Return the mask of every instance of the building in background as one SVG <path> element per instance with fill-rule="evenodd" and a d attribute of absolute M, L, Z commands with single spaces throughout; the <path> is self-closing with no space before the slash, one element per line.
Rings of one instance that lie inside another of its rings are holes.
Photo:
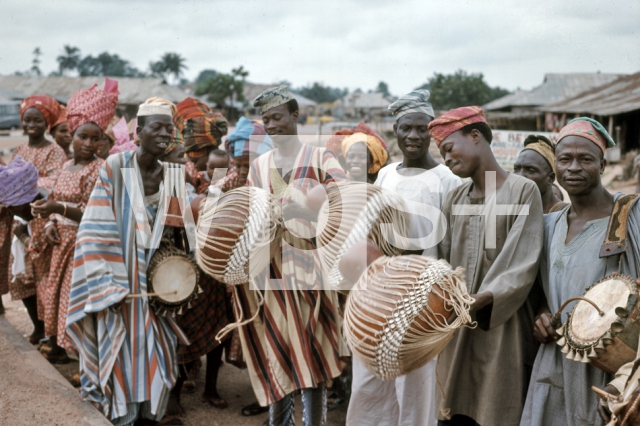
<path fill-rule="evenodd" d="M 544 112 L 539 108 L 569 99 L 597 87 L 610 83 L 619 78 L 621 74 L 587 73 L 577 73 L 557 74 L 546 74 L 542 84 L 530 90 L 517 90 L 513 93 L 488 103 L 483 106 L 488 123 L 492 128 L 508 130 L 543 131 L 554 132 L 565 125 L 560 121 L 556 122 L 547 121 Z"/>

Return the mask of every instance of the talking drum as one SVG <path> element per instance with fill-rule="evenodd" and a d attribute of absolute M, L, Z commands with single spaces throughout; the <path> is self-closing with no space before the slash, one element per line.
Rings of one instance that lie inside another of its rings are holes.
<path fill-rule="evenodd" d="M 172 316 L 183 313 L 184 309 L 191 308 L 191 303 L 202 291 L 199 286 L 199 270 L 194 260 L 183 251 L 170 244 L 164 244 L 155 252 L 150 261 L 148 267 L 149 288 L 148 295 L 155 313 L 159 315 Z"/>
<path fill-rule="evenodd" d="M 196 259 L 203 271 L 214 278 L 229 285 L 236 285 L 249 282 L 251 276 L 261 271 L 268 265 L 275 250 L 270 247 L 279 242 L 277 235 L 281 227 L 281 216 L 279 203 L 273 195 L 260 188 L 245 186 L 227 192 L 215 199 L 206 199 L 201 204 L 198 222 Z"/>
<path fill-rule="evenodd" d="M 583 297 L 568 299 L 552 318 L 552 324 L 560 338 L 557 342 L 567 359 L 590 364 L 608 373 L 613 374 L 623 365 L 634 360 L 638 350 L 638 338 L 640 331 L 640 304 L 638 300 L 638 289 L 635 281 L 627 276 L 616 274 L 607 277 L 588 288 Z M 565 322 L 560 328 L 562 311 L 570 301 L 579 300 L 567 317 Z"/>
<path fill-rule="evenodd" d="M 357 243 L 369 239 L 387 256 L 394 256 L 402 254 L 402 250 L 391 243 L 383 230 L 384 224 L 393 224 L 394 231 L 399 235 L 407 235 L 407 219 L 404 212 L 404 201 L 400 196 L 388 190 L 365 183 L 350 182 L 339 185 L 328 193 L 328 199 L 323 204 L 318 217 L 318 231 L 317 244 L 323 269 L 327 274 L 327 282 L 333 290 L 348 290 L 352 284 L 348 282 L 339 270 L 339 263 L 346 252 Z"/>
<path fill-rule="evenodd" d="M 349 295 L 344 314 L 344 337 L 354 356 L 373 374 L 383 380 L 389 380 L 408 373 L 424 365 L 439 354 L 453 337 L 457 329 L 472 322 L 468 309 L 474 300 L 468 295 L 462 268 L 452 269 L 447 262 L 416 255 L 394 257 L 381 257 L 374 261 L 360 278 Z M 457 315 L 449 324 L 452 313 Z"/>

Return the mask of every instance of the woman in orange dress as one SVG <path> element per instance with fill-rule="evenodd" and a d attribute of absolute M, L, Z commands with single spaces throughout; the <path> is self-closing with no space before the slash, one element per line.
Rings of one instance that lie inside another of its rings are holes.
<path fill-rule="evenodd" d="M 34 165 L 38 173 L 38 188 L 50 192 L 53 181 L 67 159 L 65 152 L 59 145 L 46 139 L 44 133 L 56 123 L 61 113 L 60 105 L 54 98 L 44 95 L 36 95 L 25 99 L 20 106 L 22 127 L 29 139 L 28 143 L 17 147 L 13 152 L 12 160 L 18 156 Z M 35 217 L 29 223 L 31 233 L 30 246 L 24 260 L 27 273 L 12 277 L 9 282 L 9 290 L 14 300 L 22 300 L 34 324 L 34 331 L 28 340 L 33 344 L 37 344 L 44 336 L 44 324 L 42 320 L 44 313 L 43 306 L 37 298 L 37 286 L 46 278 L 50 260 L 50 250 L 47 249 L 44 237 L 44 226 L 47 219 Z M 20 226 L 14 222 L 14 232 L 18 238 L 26 236 L 26 226 Z"/>

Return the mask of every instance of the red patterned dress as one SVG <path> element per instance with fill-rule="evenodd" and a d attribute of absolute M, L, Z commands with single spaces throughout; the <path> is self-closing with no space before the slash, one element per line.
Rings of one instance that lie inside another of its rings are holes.
<path fill-rule="evenodd" d="M 12 222 L 13 218 L 6 207 L 0 207 L 0 296 L 9 293 L 9 279 L 10 257 L 10 253 L 12 238 Z M 5 162 L 0 157 L 0 165 L 6 166 Z"/>
<path fill-rule="evenodd" d="M 54 214 L 51 219 L 56 220 L 61 242 L 61 244 L 52 246 L 50 269 L 47 280 L 38 287 L 38 296 L 44 306 L 45 335 L 50 336 L 57 335 L 57 345 L 69 349 L 74 349 L 65 334 L 65 330 L 73 267 L 74 250 L 79 223 L 58 214 Z M 54 201 L 65 204 L 69 207 L 74 207 L 84 211 L 99 175 L 100 168 L 104 164 L 104 160 L 97 158 L 75 173 L 66 169 L 74 165 L 74 159 L 64 164 L 63 169 L 57 176 L 50 196 Z"/>
<path fill-rule="evenodd" d="M 44 237 L 44 229 L 47 219 L 34 218 L 30 221 L 31 241 L 25 257 L 25 273 L 14 277 L 10 275 L 9 288 L 13 300 L 19 300 L 36 295 L 36 288 L 48 275 L 50 260 L 50 250 Z M 50 191 L 56 176 L 62 169 L 63 164 L 67 161 L 66 155 L 61 147 L 55 143 L 51 142 L 46 147 L 34 148 L 27 144 L 19 146 L 13 152 L 12 159 L 19 155 L 26 161 L 33 163 L 39 173 L 38 187 Z M 44 312 L 43 305 L 39 299 L 38 304 L 38 316 L 43 318 Z"/>

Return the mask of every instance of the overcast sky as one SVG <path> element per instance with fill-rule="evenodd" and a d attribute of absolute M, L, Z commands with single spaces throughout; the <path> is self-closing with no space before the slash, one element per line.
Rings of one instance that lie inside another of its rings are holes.
<path fill-rule="evenodd" d="M 115 52 L 142 70 L 166 52 L 177 52 L 186 58 L 188 69 L 184 77 L 192 79 L 205 67 L 226 72 L 241 64 L 250 72 L 248 80 L 257 83 L 273 83 L 287 79 L 296 87 L 318 81 L 332 86 L 371 89 L 380 81 L 388 82 L 392 94 L 400 95 L 424 83 L 434 72 L 451 73 L 458 69 L 483 73 L 488 83 L 512 90 L 518 87 L 529 89 L 541 83 L 545 72 L 586 72 L 631 73 L 640 71 L 640 0 L 477 0 L 473 1 L 387 0 L 296 1 L 208 0 L 171 1 L 151 0 L 0 0 L 0 75 L 31 68 L 32 52 L 37 45 L 43 52 L 41 68 L 46 74 L 58 68 L 56 59 L 65 44 L 80 47 L 82 55 Z"/>

